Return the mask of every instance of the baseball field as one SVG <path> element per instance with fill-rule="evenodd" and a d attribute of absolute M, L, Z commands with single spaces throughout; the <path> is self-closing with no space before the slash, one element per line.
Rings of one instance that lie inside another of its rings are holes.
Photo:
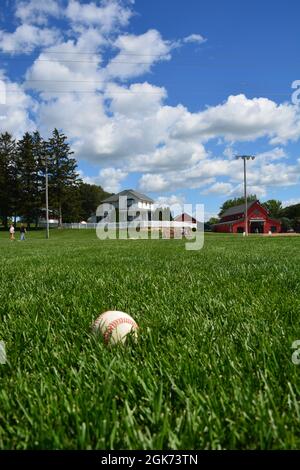
<path fill-rule="evenodd" d="M 300 338 L 300 238 L 262 237 L 254 236 L 247 239 L 237 236 L 207 234 L 203 250 L 186 251 L 182 240 L 139 240 L 99 241 L 93 230 L 51 231 L 51 240 L 45 240 L 43 231 L 30 234 L 25 242 L 10 242 L 6 232 L 0 233 L 0 338 L 5 344 L 7 362 L 0 365 L 0 449 L 292 449 L 300 447 L 300 367 L 292 359 L 292 343 Z M 139 339 L 136 344 L 131 338 L 126 345 L 107 348 L 101 339 L 91 334 L 91 325 L 98 315 L 107 310 L 119 310 L 129 313 L 139 325 Z"/>

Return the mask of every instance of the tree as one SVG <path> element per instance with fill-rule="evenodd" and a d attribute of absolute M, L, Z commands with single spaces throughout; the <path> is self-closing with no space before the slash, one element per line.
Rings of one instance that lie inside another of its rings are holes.
<path fill-rule="evenodd" d="M 281 228 L 282 232 L 286 232 L 291 229 L 293 228 L 293 221 L 286 217 L 282 217 L 280 220 L 281 222 Z"/>
<path fill-rule="evenodd" d="M 41 201 L 40 197 L 39 182 L 40 181 L 38 160 L 34 148 L 35 142 L 33 136 L 27 132 L 17 144 L 17 152 L 16 167 L 20 193 L 19 210 L 19 214 L 26 222 L 28 227 L 33 220 L 37 221 Z"/>
<path fill-rule="evenodd" d="M 295 231 L 300 232 L 300 204 L 296 204 L 294 205 L 288 206 L 281 210 L 281 217 L 282 215 L 281 221 L 286 218 L 289 219 L 291 227 L 295 230 Z"/>
<path fill-rule="evenodd" d="M 75 186 L 71 186 L 66 188 L 64 193 L 64 197 L 62 201 L 62 207 L 63 221 L 66 223 L 79 222 L 81 218 L 80 216 L 81 208 L 81 204 L 79 191 L 79 187 Z"/>
<path fill-rule="evenodd" d="M 13 215 L 14 209 L 14 200 L 16 187 L 15 174 L 14 170 L 16 154 L 16 143 L 10 134 L 6 132 L 0 135 L 0 216 L 3 222 L 3 224 L 7 229 L 8 222 L 8 218 Z"/>
<path fill-rule="evenodd" d="M 282 210 L 281 215 L 290 219 L 300 218 L 300 204 L 296 204 L 294 205 L 288 206 L 283 209 Z"/>
<path fill-rule="evenodd" d="M 224 212 L 228 209 L 232 207 L 240 205 L 245 203 L 245 198 L 243 197 L 238 198 L 230 199 L 224 202 L 220 209 L 219 216 L 220 218 Z M 247 203 L 252 202 L 257 200 L 257 196 L 254 194 L 247 196 Z"/>
<path fill-rule="evenodd" d="M 280 217 L 282 212 L 282 202 L 278 200 L 271 199 L 262 204 L 268 211 L 269 212 L 269 216 L 275 218 L 275 219 Z"/>
<path fill-rule="evenodd" d="M 55 128 L 48 142 L 48 160 L 49 182 L 49 190 L 51 205 L 58 210 L 59 218 L 59 226 L 62 227 L 63 215 L 63 204 L 65 204 L 70 196 L 70 190 L 78 185 L 80 181 L 76 172 L 77 166 L 76 160 L 70 156 L 73 154 L 67 141 L 67 137 L 56 129 Z"/>
<path fill-rule="evenodd" d="M 78 188 L 78 193 L 80 201 L 80 211 L 79 218 L 86 221 L 89 217 L 95 214 L 97 208 L 101 203 L 101 202 L 112 194 L 105 192 L 101 186 L 86 184 L 88 183 L 81 183 Z"/>
<path fill-rule="evenodd" d="M 207 222 L 207 224 L 211 226 L 212 225 L 219 223 L 219 219 L 216 217 L 211 217 Z"/>

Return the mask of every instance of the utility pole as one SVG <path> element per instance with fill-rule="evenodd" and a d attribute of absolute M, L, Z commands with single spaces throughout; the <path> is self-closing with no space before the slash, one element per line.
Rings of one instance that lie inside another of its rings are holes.
<path fill-rule="evenodd" d="M 254 160 L 255 158 L 255 156 L 243 155 L 239 156 L 236 156 L 236 159 L 243 159 L 244 165 L 244 189 L 245 209 L 245 236 L 248 236 L 248 215 L 247 192 L 247 185 L 246 166 L 246 161 L 251 159 Z"/>

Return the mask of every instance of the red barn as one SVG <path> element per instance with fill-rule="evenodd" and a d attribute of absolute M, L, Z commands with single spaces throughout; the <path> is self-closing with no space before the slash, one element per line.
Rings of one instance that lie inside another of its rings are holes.
<path fill-rule="evenodd" d="M 258 200 L 248 203 L 248 233 L 269 233 L 270 230 L 273 233 L 277 233 L 281 231 L 281 223 L 277 220 L 272 219 L 269 217 L 267 209 L 262 206 Z M 213 231 L 217 232 L 234 233 L 240 233 L 244 232 L 245 226 L 245 204 L 232 207 L 226 210 L 222 215 L 219 223 L 213 226 Z"/>
<path fill-rule="evenodd" d="M 182 213 L 174 218 L 174 221 L 178 221 L 189 222 L 195 224 L 197 223 L 197 220 L 193 217 L 186 213 Z"/>

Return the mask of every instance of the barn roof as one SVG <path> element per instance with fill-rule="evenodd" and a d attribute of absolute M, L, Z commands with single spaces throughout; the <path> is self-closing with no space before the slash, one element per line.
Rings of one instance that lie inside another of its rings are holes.
<path fill-rule="evenodd" d="M 143 194 L 131 189 L 127 189 L 129 190 L 124 190 L 119 193 L 113 195 L 109 197 L 102 201 L 103 203 L 118 202 L 120 196 L 132 196 L 132 195 L 137 199 L 144 202 L 154 203 L 154 201 L 149 197 Z"/>
<path fill-rule="evenodd" d="M 174 218 L 174 221 L 182 221 L 195 223 L 198 221 L 195 218 L 190 215 L 186 213 L 182 213 Z"/>
<path fill-rule="evenodd" d="M 241 213 L 243 213 L 245 209 L 245 205 L 243 202 L 243 204 L 232 207 L 231 207 L 221 214 L 221 218 L 229 216 L 234 215 Z M 256 201 L 248 202 L 248 211 L 256 202 L 257 204 L 258 200 L 254 200 Z"/>

